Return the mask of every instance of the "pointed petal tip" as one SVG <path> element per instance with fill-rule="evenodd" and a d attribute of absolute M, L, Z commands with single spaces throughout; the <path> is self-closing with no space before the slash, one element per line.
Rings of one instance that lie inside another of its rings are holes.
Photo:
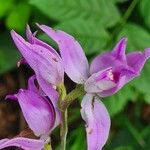
<path fill-rule="evenodd" d="M 122 37 L 119 41 L 118 39 L 118 43 L 126 45 L 127 44 L 128 38 L 126 37 Z"/>
<path fill-rule="evenodd" d="M 16 34 L 15 30 L 11 30 L 10 33 L 13 38 L 17 33 Z"/>
<path fill-rule="evenodd" d="M 4 139 L 0 140 L 0 149 L 1 149 L 14 146 L 17 147 L 22 148 L 20 149 L 31 150 L 41 150 L 43 149 L 46 142 L 43 140 L 30 139 L 22 137 L 15 137 L 17 138 L 9 139 Z"/>
<path fill-rule="evenodd" d="M 124 40 L 122 41 L 127 42 L 128 40 L 128 38 L 126 37 L 122 37 L 121 40 Z"/>
<path fill-rule="evenodd" d="M 5 100 L 9 99 L 13 100 L 17 100 L 17 94 L 12 94 L 14 95 L 6 95 Z"/>
<path fill-rule="evenodd" d="M 149 57 L 150 57 L 150 48 L 146 48 L 145 50 L 145 54 Z"/>
<path fill-rule="evenodd" d="M 29 24 L 26 24 L 26 29 L 30 28 Z"/>
<path fill-rule="evenodd" d="M 40 25 L 40 24 L 36 22 L 35 25 L 39 27 Z"/>

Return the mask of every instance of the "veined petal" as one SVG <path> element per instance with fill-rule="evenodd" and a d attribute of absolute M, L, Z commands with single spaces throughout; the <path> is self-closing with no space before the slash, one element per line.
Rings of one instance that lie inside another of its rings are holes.
<path fill-rule="evenodd" d="M 119 79 L 119 80 L 116 86 L 108 90 L 105 90 L 99 93 L 100 98 L 101 97 L 105 97 L 110 96 L 116 93 L 117 92 L 125 85 L 126 81 L 126 76 L 121 76 Z"/>
<path fill-rule="evenodd" d="M 85 83 L 85 91 L 89 93 L 97 93 L 107 90 L 111 89 L 116 86 L 116 81 L 114 80 L 114 76 L 112 70 L 112 68 L 107 68 L 107 69 L 100 71 L 97 73 L 95 73 L 92 75 L 91 76 Z"/>
<path fill-rule="evenodd" d="M 90 69 L 90 73 L 92 74 L 107 68 L 109 67 L 113 67 L 114 68 L 119 66 L 123 64 L 124 65 L 128 64 L 126 62 L 126 57 L 125 53 L 127 38 L 122 38 L 117 44 L 114 49 L 110 52 L 106 52 L 102 54 L 101 54 L 94 58 L 91 64 Z"/>
<path fill-rule="evenodd" d="M 38 73 L 37 76 L 37 80 L 38 80 L 41 87 L 45 94 L 48 96 L 52 103 L 54 107 L 55 111 L 55 115 L 56 115 L 55 119 L 55 123 L 53 128 L 54 128 L 60 124 L 61 119 L 61 115 L 57 105 L 58 101 L 58 96 L 59 98 L 58 92 L 51 86 L 53 85 L 51 85 L 44 80 L 43 79 Z"/>
<path fill-rule="evenodd" d="M 8 139 L 4 139 L 0 140 L 0 149 L 7 148 L 5 147 L 15 146 L 21 148 L 25 150 L 42 150 L 44 147 L 45 141 L 43 140 L 27 139 L 29 138 L 16 137 L 18 138 Z"/>
<path fill-rule="evenodd" d="M 28 40 L 31 44 L 35 44 L 43 47 L 47 49 L 52 53 L 59 59 L 60 59 L 61 62 L 61 59 L 59 55 L 56 51 L 55 49 L 54 49 L 49 45 L 41 40 L 39 40 L 39 39 L 35 37 L 35 34 L 31 32 L 29 25 L 27 25 L 26 28 L 26 35 Z"/>
<path fill-rule="evenodd" d="M 28 81 L 28 89 L 34 92 L 38 93 L 39 91 L 39 90 L 35 84 L 36 76 L 34 75 L 30 77 Z"/>
<path fill-rule="evenodd" d="M 34 71 L 33 67 L 34 68 L 36 68 L 36 60 L 32 57 L 34 57 L 33 53 L 31 49 L 31 44 L 27 42 L 19 35 L 14 31 L 12 29 L 11 34 L 11 35 L 15 43 L 15 44 L 25 59 L 29 64 Z"/>
<path fill-rule="evenodd" d="M 100 55 L 99 55 L 93 59 L 93 60 L 90 67 L 90 72 L 91 74 L 96 73 L 107 68 L 112 67 L 114 68 L 119 66 L 122 65 L 120 61 L 116 59 L 114 59 L 116 58 L 112 56 L 110 52 L 105 52 L 107 53 L 104 53 Z"/>
<path fill-rule="evenodd" d="M 48 49 L 42 46 L 36 44 L 32 44 L 28 42 L 27 42 L 19 35 L 16 32 L 12 31 L 11 34 L 14 41 L 19 50 L 28 63 L 35 72 L 36 73 L 40 71 L 41 72 L 41 76 L 43 76 L 45 80 L 49 81 L 48 82 L 53 84 L 56 85 L 62 82 L 63 82 L 64 74 L 64 69 L 62 63 L 59 56 L 58 58 L 57 55 L 53 53 Z"/>
<path fill-rule="evenodd" d="M 18 94 L 15 94 L 15 95 L 17 98 L 22 111 L 25 118 L 29 126 L 33 131 L 36 136 L 40 136 L 46 134 L 48 134 L 52 128 L 54 124 L 55 120 L 55 114 L 54 109 L 51 103 L 48 102 L 47 99 L 45 99 L 38 94 L 32 91 L 28 90 L 23 90 L 21 89 Z"/>
<path fill-rule="evenodd" d="M 86 123 L 87 140 L 88 150 L 101 150 L 105 144 L 108 138 L 110 127 L 110 118 L 108 113 L 107 110 L 104 105 L 99 99 L 97 96 L 93 96 L 92 94 L 86 94 L 83 99 L 81 105 L 82 106 L 81 113 L 83 119 Z"/>
<path fill-rule="evenodd" d="M 84 83 L 87 78 L 88 78 L 89 74 L 89 67 L 87 59 L 79 43 L 70 35 L 64 32 L 59 30 L 55 30 L 47 26 L 43 25 L 39 25 L 37 26 L 41 29 L 57 43 L 59 47 L 65 70 L 65 71 L 70 78 L 75 82 L 80 84 Z"/>
<path fill-rule="evenodd" d="M 144 66 L 144 65 L 148 58 L 150 58 L 150 48 L 147 48 L 143 53 L 141 52 L 132 52 L 128 54 L 127 55 L 127 64 L 135 71 L 139 73 L 140 73 L 140 72 Z"/>
<path fill-rule="evenodd" d="M 99 93 L 100 97 L 104 97 L 113 95 L 114 94 L 119 91 L 122 87 L 130 81 L 133 77 L 138 76 L 138 74 L 131 69 L 133 68 L 126 68 L 123 66 L 122 66 L 115 68 L 112 72 L 112 76 L 114 81 L 116 84 L 115 86 L 109 89 L 105 90 L 104 90 Z"/>
<path fill-rule="evenodd" d="M 28 24 L 26 27 L 26 37 L 31 44 L 35 43 L 34 42 L 34 38 L 37 32 L 33 33 L 31 32 L 30 27 Z"/>
<path fill-rule="evenodd" d="M 116 45 L 112 51 L 111 54 L 118 60 L 122 62 L 126 63 L 126 57 L 125 53 L 127 41 L 127 38 L 122 38 Z"/>

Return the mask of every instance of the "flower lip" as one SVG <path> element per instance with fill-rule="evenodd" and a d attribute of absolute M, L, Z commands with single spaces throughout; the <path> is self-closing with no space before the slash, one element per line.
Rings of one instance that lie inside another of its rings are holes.
<path fill-rule="evenodd" d="M 104 72 L 99 76 L 95 78 L 96 81 L 105 80 L 109 80 L 114 81 L 114 76 L 113 72 L 112 67 L 109 68 L 105 71 L 107 72 Z"/>

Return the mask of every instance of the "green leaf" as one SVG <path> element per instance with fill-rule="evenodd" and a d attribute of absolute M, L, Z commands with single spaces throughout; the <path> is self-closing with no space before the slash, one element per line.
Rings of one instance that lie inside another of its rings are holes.
<path fill-rule="evenodd" d="M 14 48 L 12 43 L 9 37 L 11 36 L 8 34 L 1 34 L 0 37 L 0 38 L 4 40 L 0 40 L 0 74 L 5 73 L 7 71 L 8 71 L 16 66 L 16 63 L 19 58 L 19 55 L 16 49 L 17 48 Z"/>
<path fill-rule="evenodd" d="M 150 1 L 148 0 L 142 0 L 141 2 L 140 0 L 139 6 L 140 12 L 143 18 L 145 23 L 146 23 L 149 28 L 150 28 Z"/>
<path fill-rule="evenodd" d="M 108 34 L 101 25 L 93 23 L 87 20 L 87 21 L 79 19 L 74 19 L 76 20 L 71 20 L 67 22 L 61 23 L 56 26 L 56 28 L 63 30 L 69 33 L 75 37 L 80 43 L 84 50 L 85 50 L 86 54 L 99 53 L 101 49 L 103 49 L 104 48 L 106 44 L 109 39 L 109 35 Z"/>
<path fill-rule="evenodd" d="M 131 86 L 132 82 L 131 84 L 127 84 L 124 88 L 119 91 L 114 95 L 103 100 L 104 104 L 105 103 L 110 115 L 113 117 L 115 115 L 121 112 L 125 107 L 129 100 L 133 100 L 132 101 L 136 98 L 137 94 L 136 93 L 132 88 Z"/>
<path fill-rule="evenodd" d="M 81 18 L 85 20 L 88 20 L 92 22 L 98 23 L 98 22 L 102 24 L 106 27 L 106 26 L 109 27 L 114 25 L 119 21 L 120 17 L 119 13 L 113 1 L 114 0 L 43 0 L 41 4 L 41 0 L 30 0 L 30 3 L 35 6 L 40 10 L 46 15 L 51 18 L 55 19 L 62 22 L 68 20 L 75 18 Z"/>
<path fill-rule="evenodd" d="M 24 30 L 25 26 L 27 23 L 29 18 L 30 12 L 30 6 L 25 3 L 21 3 L 19 4 L 15 7 L 14 8 L 12 12 L 11 12 L 6 20 L 6 24 L 9 29 L 13 29 L 17 30 L 22 31 Z"/>
<path fill-rule="evenodd" d="M 67 142 L 69 143 L 69 148 L 70 150 L 74 150 L 85 149 L 86 144 L 86 140 L 85 127 L 83 126 L 78 126 L 78 128 L 77 128 L 73 131 L 71 133 L 69 138 L 67 139 L 71 139 Z M 84 122 L 83 123 L 84 125 Z"/>
<path fill-rule="evenodd" d="M 112 150 L 132 150 L 134 149 L 130 146 L 120 146 L 114 149 Z"/>
<path fill-rule="evenodd" d="M 146 30 L 140 26 L 136 24 L 131 23 L 127 23 L 119 34 L 118 37 L 119 40 L 121 37 L 125 36 L 129 39 L 128 40 L 127 50 L 133 51 L 134 50 L 143 50 L 145 48 L 150 47 L 150 33 Z"/>
<path fill-rule="evenodd" d="M 127 36 L 128 38 L 128 44 L 127 49 L 130 51 L 140 50 L 144 50 L 144 48 L 150 47 L 150 33 L 140 26 L 139 26 L 135 24 L 128 23 L 123 29 L 119 35 L 119 38 L 123 36 Z M 150 67 L 150 62 L 149 59 L 141 73 L 140 77 L 139 77 L 133 82 L 134 86 L 138 91 L 144 95 L 144 100 L 148 103 L 150 103 L 150 98 L 149 89 L 150 87 L 148 83 L 150 83 L 150 72 L 149 65 Z"/>
<path fill-rule="evenodd" d="M 8 1 L 4 0 L 0 0 L 0 18 L 8 14 L 11 9 L 12 9 L 14 0 L 6 0 Z"/>

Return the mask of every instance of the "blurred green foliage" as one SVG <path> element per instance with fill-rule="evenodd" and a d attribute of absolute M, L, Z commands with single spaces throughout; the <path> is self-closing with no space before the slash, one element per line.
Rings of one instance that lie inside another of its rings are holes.
<path fill-rule="evenodd" d="M 111 50 L 117 40 L 124 36 L 128 37 L 128 42 L 127 51 L 141 50 L 141 51 L 150 46 L 150 0 L 0 0 L 0 75 L 14 68 L 16 63 L 19 58 L 18 52 L 16 50 L 13 46 L 8 32 L 11 28 L 23 34 L 26 24 L 28 23 L 35 29 L 34 23 L 36 22 L 49 25 L 56 28 L 63 30 L 71 34 L 80 42 L 90 61 L 94 56 L 107 50 Z M 120 118 L 125 118 L 122 113 L 128 103 L 132 102 L 136 104 L 143 102 L 143 100 L 150 105 L 149 82 L 150 84 L 150 62 L 147 62 L 140 77 L 136 79 L 126 86 L 119 92 L 113 96 L 105 99 L 104 101 L 113 119 L 113 122 L 122 122 L 116 125 L 118 129 L 110 136 L 110 141 L 106 147 L 106 150 L 134 150 L 149 149 L 150 141 L 150 137 L 148 138 L 150 134 L 150 128 L 138 121 L 134 122 L 135 126 L 134 127 L 128 119 L 124 120 Z M 85 133 L 82 125 L 80 125 L 71 132 L 69 136 L 69 144 L 70 150 L 85 149 Z M 74 111 L 74 116 L 77 112 L 76 118 L 72 119 L 71 123 L 79 118 L 79 110 Z M 48 38 L 41 34 L 40 37 L 48 41 Z M 139 118 L 137 117 L 135 111 L 134 113 L 135 118 Z"/>

